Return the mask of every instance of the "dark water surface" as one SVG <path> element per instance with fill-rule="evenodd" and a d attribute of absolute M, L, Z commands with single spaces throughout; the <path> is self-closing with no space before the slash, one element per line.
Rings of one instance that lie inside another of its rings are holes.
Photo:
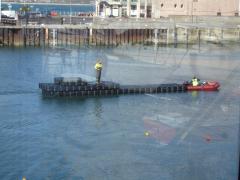
<path fill-rule="evenodd" d="M 50 48 L 46 49 L 36 48 L 0 48 L 0 55 L 0 171 L 1 179 L 7 180 L 20 179 L 24 176 L 31 180 L 54 179 L 73 179 L 140 180 L 170 180 L 190 180 L 237 179 L 238 161 L 240 74 L 240 46 L 227 44 L 221 46 L 208 44 L 200 48 L 193 47 L 187 50 L 183 48 L 159 48 L 139 46 L 131 47 L 105 48 Z M 88 98 L 43 98 L 38 87 L 38 82 L 52 82 L 53 77 L 66 73 L 80 73 L 94 76 L 94 65 L 96 58 L 102 58 L 104 65 L 103 79 L 113 80 L 122 84 L 141 84 L 174 82 L 180 83 L 196 75 L 203 80 L 218 80 L 221 84 L 221 90 L 217 92 L 211 92 L 164 94 L 152 94 L 112 97 Z"/>

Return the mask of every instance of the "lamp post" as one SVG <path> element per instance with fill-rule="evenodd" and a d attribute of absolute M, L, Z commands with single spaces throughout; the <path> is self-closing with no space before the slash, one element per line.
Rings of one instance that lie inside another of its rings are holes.
<path fill-rule="evenodd" d="M 195 0 L 192 0 L 191 15 L 192 19 L 191 17 L 192 20 L 192 24 L 193 22 L 193 1 Z"/>
<path fill-rule="evenodd" d="M 1 0 L 0 1 L 0 24 L 1 22 L 1 12 L 2 14 L 1 9 L 1 2 L 2 4 Z"/>
<path fill-rule="evenodd" d="M 12 6 L 9 2 L 8 6 L 8 10 L 11 11 L 12 7 Z"/>
<path fill-rule="evenodd" d="M 72 0 L 70 0 L 70 26 L 72 23 Z"/>
<path fill-rule="evenodd" d="M 195 10 L 196 11 L 197 6 L 196 2 L 197 4 L 198 0 L 192 0 L 192 6 L 191 10 L 192 18 L 192 22 L 193 24 L 194 14 L 196 16 Z"/>

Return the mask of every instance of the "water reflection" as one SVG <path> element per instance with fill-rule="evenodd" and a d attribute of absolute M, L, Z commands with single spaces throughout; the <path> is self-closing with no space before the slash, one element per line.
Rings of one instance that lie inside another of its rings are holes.
<path fill-rule="evenodd" d="M 176 129 L 170 125 L 163 123 L 159 120 L 154 119 L 149 117 L 145 117 L 144 119 L 145 135 L 155 139 L 161 143 L 161 144 L 166 145 L 170 143 L 176 135 Z"/>
<path fill-rule="evenodd" d="M 191 94 L 193 98 L 196 98 L 198 96 L 199 92 L 197 91 L 192 91 Z"/>
<path fill-rule="evenodd" d="M 96 127 L 99 127 L 97 128 L 101 127 L 102 123 L 103 125 L 102 119 L 102 115 L 103 111 L 102 102 L 100 101 L 103 101 L 99 98 L 95 98 L 97 99 L 94 99 L 94 112 L 96 124 Z"/>
<path fill-rule="evenodd" d="M 53 49 L 0 49 L 1 54 L 0 59 L 0 111 L 1 142 L 0 156 L 1 161 L 0 172 L 3 179 L 13 179 L 23 174 L 29 179 L 78 179 L 139 179 L 237 179 L 237 169 L 239 128 L 239 71 L 239 45 L 235 45 L 230 48 L 215 47 L 210 45 L 201 47 L 201 51 L 197 52 L 189 47 L 188 51 L 180 48 L 172 49 L 168 47 L 161 47 L 154 51 L 153 47 L 125 47 L 93 49 L 89 48 Z M 196 69 L 201 79 L 207 79 L 219 80 L 221 84 L 220 92 L 212 92 L 157 94 L 148 94 L 123 96 L 79 99 L 80 98 L 58 98 L 46 99 L 41 96 L 38 86 L 38 82 L 52 82 L 53 77 L 63 73 L 71 73 L 94 74 L 93 66 L 97 57 L 105 60 L 106 78 L 122 83 L 143 84 L 167 82 L 182 82 L 191 78 Z M 191 63 L 193 57 L 195 64 Z M 33 91 L 36 93 L 25 93 Z M 8 91 L 13 93 L 3 93 Z"/>
<path fill-rule="evenodd" d="M 50 49 L 44 51 L 44 54 L 42 64 L 43 62 L 42 67 L 43 73 L 48 74 L 52 77 L 57 76 L 59 76 L 63 74 L 83 74 L 91 76 L 95 76 L 95 72 L 94 67 L 95 64 L 97 59 L 101 60 L 104 66 L 102 73 L 103 78 L 107 76 L 108 66 L 108 59 L 103 49 L 94 49 L 84 48 L 74 49 L 61 47 L 57 48 L 58 47 Z"/>

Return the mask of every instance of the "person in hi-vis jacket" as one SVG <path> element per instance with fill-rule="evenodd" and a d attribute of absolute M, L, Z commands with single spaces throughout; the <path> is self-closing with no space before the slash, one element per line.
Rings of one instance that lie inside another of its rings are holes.
<path fill-rule="evenodd" d="M 96 75 L 96 83 L 99 84 L 100 83 L 101 75 L 102 68 L 103 66 L 100 60 L 99 59 L 95 65 Z"/>

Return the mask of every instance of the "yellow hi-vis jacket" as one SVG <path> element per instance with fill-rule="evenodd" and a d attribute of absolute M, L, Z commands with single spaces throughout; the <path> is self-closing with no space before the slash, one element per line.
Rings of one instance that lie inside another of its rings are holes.
<path fill-rule="evenodd" d="M 196 79 L 192 79 L 192 85 L 194 86 L 198 86 L 199 84 L 197 77 Z"/>
<path fill-rule="evenodd" d="M 96 71 L 97 70 L 101 70 L 102 68 L 102 64 L 100 63 L 96 63 L 95 66 Z"/>

